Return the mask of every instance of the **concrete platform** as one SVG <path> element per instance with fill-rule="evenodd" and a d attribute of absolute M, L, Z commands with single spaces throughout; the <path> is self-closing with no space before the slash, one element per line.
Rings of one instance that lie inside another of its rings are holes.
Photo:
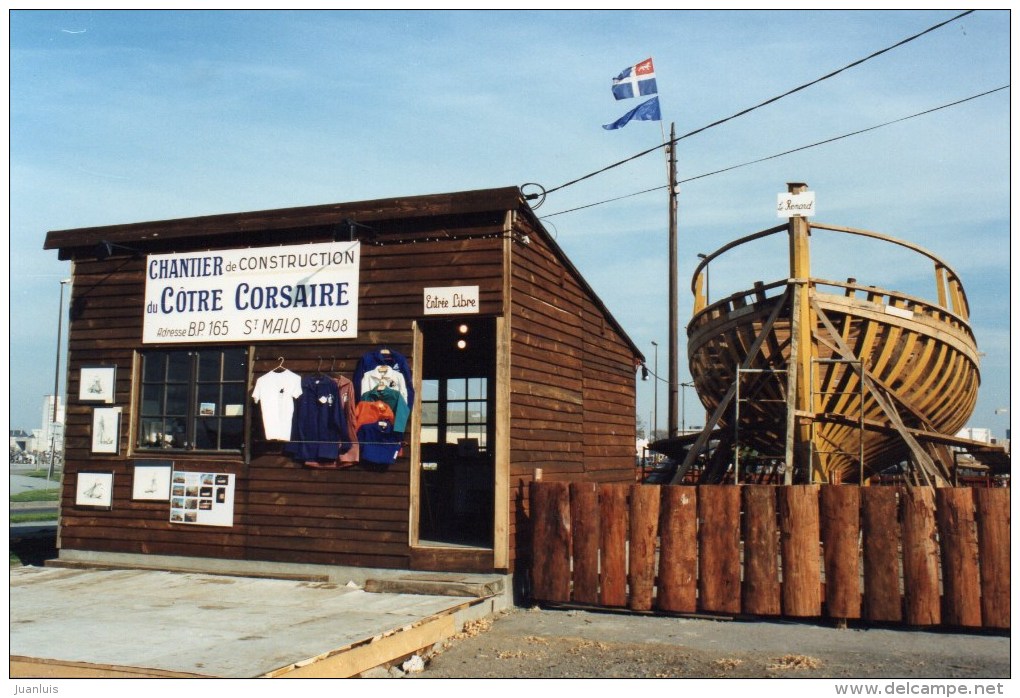
<path fill-rule="evenodd" d="M 402 593 L 442 589 L 442 575 L 408 575 L 401 586 L 399 574 L 392 574 L 380 592 L 370 592 L 353 582 L 294 580 L 145 569 L 105 569 L 62 567 L 23 567 L 10 570 L 10 677 L 17 678 L 129 677 L 349 677 L 419 652 L 461 630 L 466 622 L 498 612 L 507 605 L 500 577 L 470 581 L 482 596 Z M 452 587 L 462 594 L 464 586 L 453 577 Z"/>

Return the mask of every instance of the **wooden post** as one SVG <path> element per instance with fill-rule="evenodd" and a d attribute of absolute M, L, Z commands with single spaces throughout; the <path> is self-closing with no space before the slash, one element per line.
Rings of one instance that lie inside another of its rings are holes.
<path fill-rule="evenodd" d="M 573 561 L 573 600 L 579 603 L 598 604 L 598 556 L 600 540 L 600 521 L 596 483 L 592 482 L 571 482 L 570 487 L 570 501 Z"/>
<path fill-rule="evenodd" d="M 980 584 L 978 572 L 978 544 L 972 493 L 971 488 L 941 488 L 936 491 L 936 513 L 942 561 L 943 603 L 943 623 L 948 625 L 977 627 L 981 625 Z"/>
<path fill-rule="evenodd" d="M 697 573 L 698 551 L 697 524 L 697 488 L 686 486 L 664 486 L 661 510 L 660 537 L 660 555 L 657 606 L 662 611 L 694 613 L 697 609 Z"/>
<path fill-rule="evenodd" d="M 776 488 L 769 485 L 748 485 L 741 488 L 744 508 L 744 579 L 742 591 L 742 609 L 744 613 L 756 615 L 779 615 L 781 611 L 781 589 L 779 573 L 779 541 L 776 510 Z"/>
<path fill-rule="evenodd" d="M 789 220 L 789 268 L 793 286 L 791 322 L 791 328 L 795 328 L 796 336 L 790 340 L 796 351 L 790 358 L 790 369 L 794 370 L 793 386 L 795 392 L 796 412 L 806 415 L 814 412 L 811 391 L 811 361 L 813 353 L 812 333 L 816 327 L 810 303 L 810 255 L 809 240 L 810 230 L 808 220 L 801 216 L 792 216 Z M 799 472 L 804 473 L 808 481 L 815 482 L 815 475 L 811 455 L 811 421 L 798 419 L 794 424 L 793 456 L 795 465 Z M 808 185 L 804 183 L 788 183 L 788 193 L 799 194 L 807 191 Z"/>
<path fill-rule="evenodd" d="M 629 556 L 630 582 L 629 609 L 639 611 L 648 611 L 652 609 L 655 580 L 656 542 L 658 534 L 660 487 L 656 485 L 639 485 L 630 486 L 630 537 Z"/>
<path fill-rule="evenodd" d="M 779 498 L 782 565 L 783 582 L 782 589 L 782 603 L 784 615 L 800 617 L 815 617 L 821 615 L 821 578 L 818 485 L 793 485 L 781 488 Z"/>
<path fill-rule="evenodd" d="M 566 602 L 570 600 L 570 519 L 568 482 L 535 482 L 531 488 L 533 528 L 533 595 L 539 601 Z"/>
<path fill-rule="evenodd" d="M 601 529 L 601 574 L 600 603 L 605 606 L 615 606 L 622 607 L 627 605 L 627 547 L 628 517 L 627 497 L 628 485 L 614 484 L 601 484 L 599 490 Z"/>
<path fill-rule="evenodd" d="M 699 581 L 701 609 L 705 611 L 736 614 L 741 610 L 740 576 L 741 571 L 740 558 L 740 487 L 729 485 L 707 485 L 698 488 L 700 574 Z"/>
<path fill-rule="evenodd" d="M 983 626 L 993 628 L 1010 628 L 1010 490 L 1006 488 L 981 488 L 974 490 L 980 555 L 981 598 Z"/>
<path fill-rule="evenodd" d="M 938 625 L 941 621 L 938 569 L 938 549 L 937 545 L 934 506 L 934 490 L 927 487 L 908 487 L 903 492 L 903 517 L 902 521 L 903 553 L 903 571 L 905 598 L 905 620 L 907 624 L 921 626 Z"/>
<path fill-rule="evenodd" d="M 826 615 L 839 621 L 860 618 L 861 602 L 859 557 L 860 521 L 860 488 L 856 486 L 826 485 L 821 487 L 821 506 L 822 536 L 825 570 Z"/>
<path fill-rule="evenodd" d="M 900 622 L 903 617 L 900 584 L 900 558 L 899 553 L 901 542 L 900 528 L 897 524 L 898 516 L 898 498 L 901 488 L 892 486 L 862 488 L 862 503 L 864 564 L 864 611 L 866 620 L 880 622 Z"/>
<path fill-rule="evenodd" d="M 950 308 L 947 302 L 945 268 L 942 264 L 935 263 L 935 274 L 938 303 L 941 308 L 946 309 Z"/>
<path fill-rule="evenodd" d="M 512 348 L 510 301 L 504 298 L 505 308 L 504 316 L 496 318 L 495 436 L 493 440 L 493 488 L 494 495 L 493 564 L 496 569 L 510 569 L 510 552 L 511 472 L 511 373 L 510 369 Z M 508 294 L 510 255 L 512 217 L 508 211 L 505 222 L 504 260 L 504 294 Z"/>

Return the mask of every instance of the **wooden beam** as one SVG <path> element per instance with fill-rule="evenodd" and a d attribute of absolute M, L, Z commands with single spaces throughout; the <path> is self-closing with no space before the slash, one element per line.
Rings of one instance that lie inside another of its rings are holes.
<path fill-rule="evenodd" d="M 123 678 L 215 678 L 209 675 L 165 670 L 150 668 L 46 659 L 10 655 L 9 678 L 16 679 L 100 679 Z"/>
<path fill-rule="evenodd" d="M 494 462 L 494 537 L 493 543 L 494 565 L 495 569 L 509 569 L 512 563 L 509 539 L 511 508 L 510 468 L 511 452 L 510 434 L 511 388 L 511 363 L 512 343 L 510 327 L 512 322 L 509 316 L 496 317 L 496 426 Z"/>

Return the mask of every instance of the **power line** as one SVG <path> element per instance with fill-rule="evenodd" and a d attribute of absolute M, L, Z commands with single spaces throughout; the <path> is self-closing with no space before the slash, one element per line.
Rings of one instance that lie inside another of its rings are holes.
<path fill-rule="evenodd" d="M 1009 84 L 949 103 L 869 127 L 850 132 L 771 155 L 679 180 L 678 185 L 773 159 L 875 130 L 965 103 L 1009 88 Z M 540 217 L 543 219 L 613 202 L 651 192 L 667 189 L 669 185 L 663 185 L 553 213 Z"/>
<path fill-rule="evenodd" d="M 602 168 L 598 170 L 545 191 L 546 195 L 580 182 L 602 173 L 689 137 L 742 116 L 837 75 L 847 70 L 901 46 L 974 12 L 974 10 L 967 10 L 945 21 L 930 27 L 918 33 L 851 63 L 843 67 L 758 104 L 677 137 L 672 141 L 655 146 L 625 159 Z"/>

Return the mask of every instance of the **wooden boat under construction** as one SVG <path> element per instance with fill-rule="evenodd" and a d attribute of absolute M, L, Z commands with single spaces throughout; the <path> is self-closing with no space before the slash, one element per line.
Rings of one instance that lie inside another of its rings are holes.
<path fill-rule="evenodd" d="M 960 450 L 980 451 L 985 462 L 1009 463 L 1002 449 L 955 437 L 973 412 L 980 382 L 979 353 L 970 325 L 966 294 L 958 275 L 945 261 L 917 245 L 880 233 L 812 222 L 796 216 L 790 222 L 733 241 L 703 258 L 691 281 L 696 304 L 688 329 L 688 358 L 695 389 L 707 412 L 703 432 L 659 442 L 652 448 L 684 460 L 673 481 L 680 483 L 693 465 L 700 463 L 700 482 L 749 481 L 764 467 L 773 467 L 781 482 L 863 483 L 889 469 L 898 468 L 912 485 L 944 486 L 954 483 Z M 931 301 L 883 288 L 872 279 L 832 280 L 811 276 L 809 242 L 812 232 L 827 235 L 861 236 L 920 255 L 933 265 L 936 293 Z M 756 281 L 747 289 L 711 303 L 706 297 L 707 269 L 713 260 L 749 242 L 784 233 L 789 239 L 789 275 L 771 282 Z M 803 191 L 803 185 L 791 185 L 791 192 Z"/>

